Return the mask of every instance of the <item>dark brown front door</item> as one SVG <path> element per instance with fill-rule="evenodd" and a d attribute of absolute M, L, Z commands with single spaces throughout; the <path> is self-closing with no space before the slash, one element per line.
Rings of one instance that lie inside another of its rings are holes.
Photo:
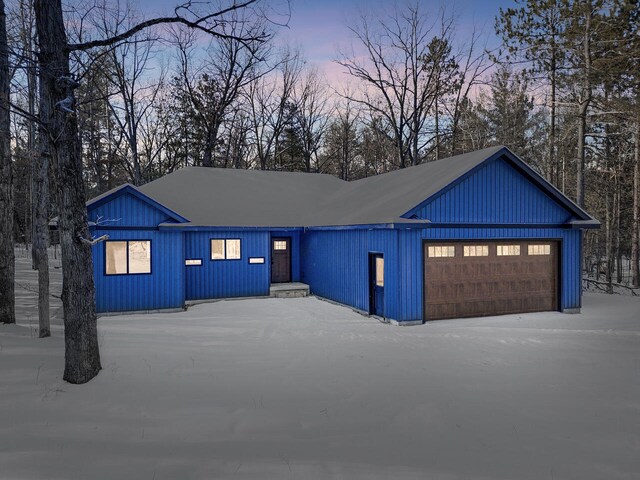
<path fill-rule="evenodd" d="M 271 282 L 276 283 L 291 282 L 291 239 L 286 237 L 284 238 L 272 238 L 271 267 Z"/>
<path fill-rule="evenodd" d="M 497 241 L 444 242 L 424 242 L 424 311 L 426 320 L 558 310 L 558 243 L 550 240 L 513 241 L 501 240 Z"/>

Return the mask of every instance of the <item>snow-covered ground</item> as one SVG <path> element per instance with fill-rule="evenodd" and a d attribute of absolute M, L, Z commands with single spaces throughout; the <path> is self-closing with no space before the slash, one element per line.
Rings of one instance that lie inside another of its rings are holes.
<path fill-rule="evenodd" d="M 16 302 L 16 316 L 21 323 L 38 325 L 38 272 L 31 268 L 32 263 L 30 246 L 22 245 L 15 248 L 16 282 L 15 288 Z M 61 255 L 59 247 L 50 247 L 48 252 L 49 256 L 50 298 L 50 321 L 52 325 L 63 325 L 63 316 L 61 299 L 62 285 Z"/>
<path fill-rule="evenodd" d="M 62 382 L 63 344 L 61 327 L 55 325 L 53 338 L 39 340 L 30 325 L 0 326 L 0 479 L 406 479 L 640 479 L 640 298 L 587 294 L 582 315 L 547 313 L 437 322 L 408 328 L 389 326 L 316 298 L 226 301 L 195 306 L 183 313 L 102 317 L 99 326 L 103 371 L 87 385 L 75 386 Z"/>

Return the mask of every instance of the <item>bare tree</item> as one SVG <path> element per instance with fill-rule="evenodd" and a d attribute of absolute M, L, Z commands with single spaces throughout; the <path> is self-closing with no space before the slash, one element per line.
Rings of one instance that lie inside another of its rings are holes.
<path fill-rule="evenodd" d="M 305 171 L 312 172 L 312 159 L 315 159 L 315 170 L 319 171 L 318 160 L 318 153 L 328 126 L 331 113 L 331 107 L 329 103 L 327 90 L 325 86 L 326 81 L 321 76 L 316 68 L 311 68 L 306 73 L 301 82 L 297 84 L 293 94 L 294 112 L 294 121 L 299 131 L 302 154 L 304 162 Z"/>
<path fill-rule="evenodd" d="M 265 64 L 270 54 L 271 48 L 269 43 L 270 37 L 266 37 L 252 41 L 243 40 L 249 32 L 248 27 L 265 29 L 263 24 L 258 26 L 249 24 L 244 12 L 234 12 L 233 21 L 224 26 L 223 31 L 228 37 L 212 41 L 207 50 L 207 58 L 198 65 L 192 65 L 196 62 L 191 54 L 191 46 L 199 39 L 193 31 L 177 38 L 179 48 L 181 93 L 191 108 L 197 120 L 197 124 L 203 133 L 203 150 L 202 165 L 208 167 L 215 166 L 217 151 L 222 142 L 220 135 L 228 115 L 233 116 L 232 107 L 237 101 L 244 88 L 269 72 Z"/>
<path fill-rule="evenodd" d="M 469 105 L 470 97 L 474 90 L 486 80 L 486 74 L 493 65 L 486 50 L 486 45 L 481 43 L 483 36 L 474 28 L 471 33 L 468 43 L 462 46 L 456 54 L 455 61 L 459 69 L 457 73 L 458 81 L 452 83 L 452 94 L 443 102 L 442 107 L 448 115 L 448 141 L 450 145 L 449 154 L 453 156 L 461 152 L 458 140 L 463 134 L 460 130 L 460 120 L 463 110 Z"/>
<path fill-rule="evenodd" d="M 361 95 L 350 99 L 363 105 L 375 116 L 385 120 L 392 130 L 397 151 L 397 161 L 400 168 L 421 162 L 421 149 L 431 140 L 425 134 L 426 120 L 434 105 L 437 90 L 443 87 L 443 83 L 449 81 L 442 73 L 441 65 L 449 63 L 450 48 L 446 48 L 453 30 L 453 20 L 442 11 L 436 21 L 431 21 L 422 13 L 417 3 L 402 10 L 397 5 L 393 11 L 376 21 L 372 21 L 365 14 L 361 17 L 359 25 L 350 29 L 367 55 L 364 60 L 353 52 L 341 53 L 337 63 L 346 68 L 347 72 L 362 82 Z"/>
<path fill-rule="evenodd" d="M 275 71 L 271 74 L 260 78 L 256 81 L 250 83 L 245 90 L 249 111 L 249 120 L 251 127 L 251 142 L 259 168 L 265 170 L 269 168 L 269 162 L 279 153 L 278 142 L 286 126 L 290 120 L 291 109 L 290 108 L 294 90 L 302 71 L 302 66 L 299 55 L 290 51 L 285 51 Z"/>
<path fill-rule="evenodd" d="M 13 201 L 12 186 L 13 182 L 11 152 L 10 137 L 10 109 L 9 105 L 10 91 L 9 55 L 6 18 L 4 0 L 0 0 L 0 223 L 2 227 L 0 235 L 0 321 L 4 323 L 15 323 L 15 306 L 14 283 L 15 272 L 14 257 Z"/>
<path fill-rule="evenodd" d="M 340 179 L 348 181 L 358 178 L 357 174 L 354 170 L 354 164 L 359 152 L 358 130 L 359 122 L 359 112 L 352 101 L 348 100 L 348 95 L 342 95 L 342 102 L 336 106 L 335 111 L 334 119 L 329 125 L 324 140 L 324 151 L 328 162 L 334 166 L 334 172 Z"/>
<path fill-rule="evenodd" d="M 70 74 L 70 51 L 81 51 L 118 44 L 147 28 L 161 24 L 179 24 L 223 38 L 232 37 L 222 27 L 231 21 L 230 14 L 238 10 L 250 7 L 257 9 L 257 0 L 249 0 L 239 3 L 233 2 L 217 11 L 196 10 L 205 6 L 189 2 L 177 8 L 174 16 L 157 18 L 142 22 L 121 33 L 105 38 L 69 44 L 65 27 L 61 0 L 35 0 L 37 38 L 39 46 L 40 114 L 42 133 L 48 135 L 51 153 L 54 160 L 59 207 L 59 230 L 62 249 L 63 289 L 62 295 L 65 327 L 65 366 L 64 379 L 71 383 L 84 383 L 96 376 L 101 368 L 98 342 L 95 306 L 91 238 L 87 221 L 86 202 L 83 179 L 80 138 L 75 110 L 75 93 L 78 83 Z M 262 30 L 250 30 L 242 40 L 247 42 L 265 40 L 268 35 Z"/>
<path fill-rule="evenodd" d="M 635 122 L 634 160 L 633 165 L 633 182 L 632 205 L 633 210 L 632 214 L 631 259 L 631 266 L 632 284 L 637 287 L 640 287 L 640 94 L 636 99 L 636 109 L 638 109 Z"/>

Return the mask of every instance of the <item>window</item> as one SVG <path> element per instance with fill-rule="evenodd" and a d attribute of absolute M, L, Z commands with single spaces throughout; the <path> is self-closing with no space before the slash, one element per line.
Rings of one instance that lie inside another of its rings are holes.
<path fill-rule="evenodd" d="M 549 255 L 551 254 L 550 249 L 550 244 L 541 244 L 539 245 L 528 245 L 528 255 Z"/>
<path fill-rule="evenodd" d="M 484 256 L 489 256 L 488 245 L 484 245 L 476 246 L 470 245 L 472 246 L 463 246 L 463 256 L 467 257 Z"/>
<path fill-rule="evenodd" d="M 497 248 L 497 255 L 500 256 L 516 256 L 520 255 L 520 245 L 498 245 Z"/>
<path fill-rule="evenodd" d="M 188 266 L 198 266 L 202 265 L 202 259 L 186 259 L 185 261 L 185 265 Z"/>
<path fill-rule="evenodd" d="M 130 241 L 106 241 L 105 252 L 106 255 L 105 268 L 106 275 L 143 274 L 147 274 L 151 273 L 151 242 L 148 240 L 134 240 Z"/>
<path fill-rule="evenodd" d="M 455 257 L 455 246 L 428 246 L 428 256 L 431 257 Z"/>
<path fill-rule="evenodd" d="M 378 255 L 375 259 L 376 277 L 375 282 L 376 286 L 384 287 L 384 258 Z"/>
<path fill-rule="evenodd" d="M 286 240 L 280 241 L 282 240 L 277 240 L 273 242 L 273 249 L 276 250 L 286 250 L 287 248 L 287 242 Z"/>
<path fill-rule="evenodd" d="M 211 260 L 223 260 L 241 259 L 241 244 L 240 239 L 211 239 Z"/>

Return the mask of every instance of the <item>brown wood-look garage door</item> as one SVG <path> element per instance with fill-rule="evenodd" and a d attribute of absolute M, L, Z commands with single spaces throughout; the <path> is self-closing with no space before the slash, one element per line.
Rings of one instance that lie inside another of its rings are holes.
<path fill-rule="evenodd" d="M 429 320 L 554 310 L 558 309 L 558 243 L 554 241 L 500 241 L 445 242 L 424 242 L 424 310 L 425 320 Z"/>

